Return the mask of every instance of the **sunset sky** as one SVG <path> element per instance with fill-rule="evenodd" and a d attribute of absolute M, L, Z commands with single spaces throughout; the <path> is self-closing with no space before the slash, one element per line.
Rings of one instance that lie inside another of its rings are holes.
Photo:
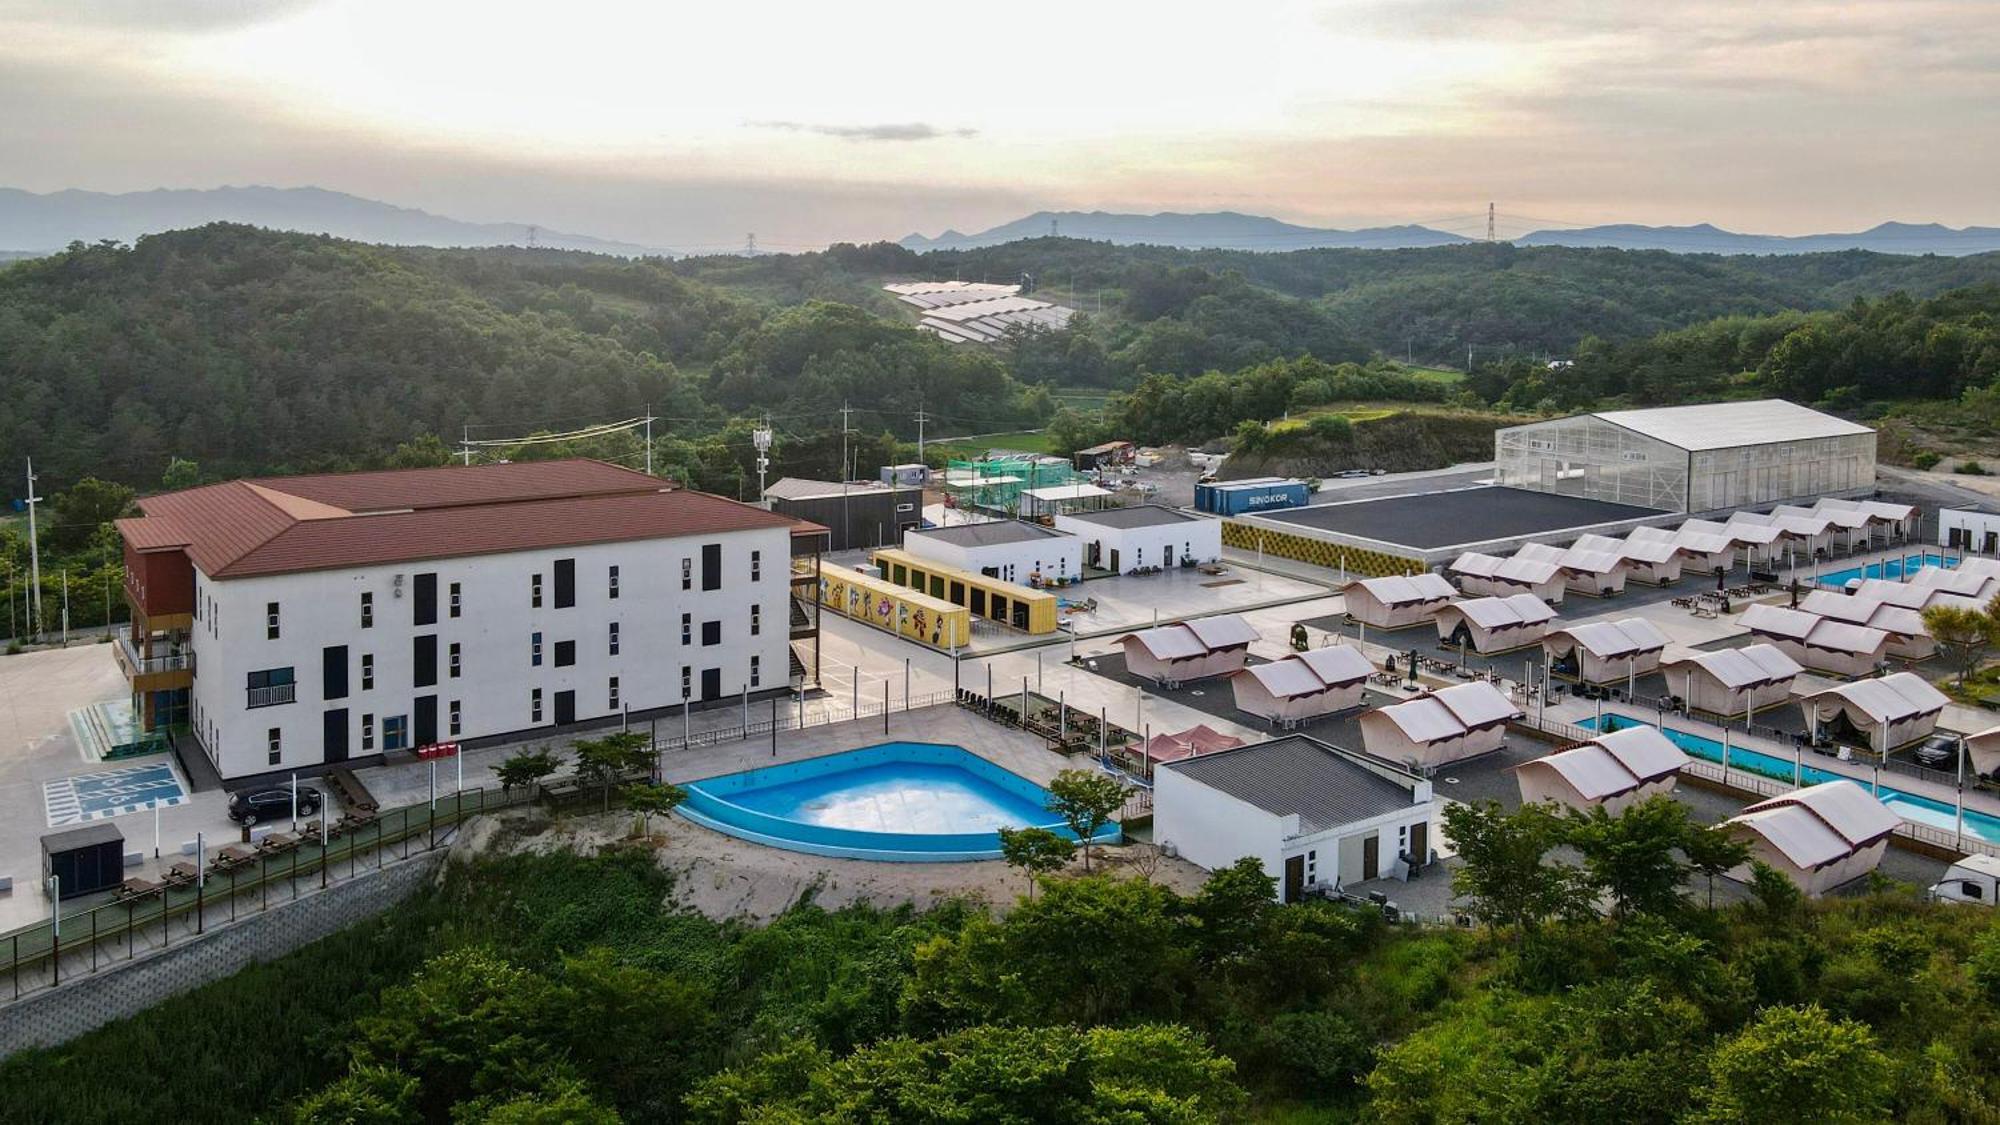
<path fill-rule="evenodd" d="M 1494 199 L 1515 225 L 1703 222 L 1772 234 L 1857 229 L 1888 219 L 2000 226 L 2000 19 L 1991 0 L 1910 0 L 1902 3 L 1416 0 L 1226 3 L 1010 0 L 1002 4 L 379 0 L 0 0 L 0 185 L 35 190 L 314 184 L 472 220 L 509 220 L 681 249 L 739 244 L 746 231 L 777 249 L 989 226 L 1037 209 L 1240 210 L 1323 226 L 1464 218 Z"/>

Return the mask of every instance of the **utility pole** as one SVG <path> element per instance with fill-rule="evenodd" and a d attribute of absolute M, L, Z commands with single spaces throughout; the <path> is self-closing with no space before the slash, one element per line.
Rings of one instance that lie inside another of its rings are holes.
<path fill-rule="evenodd" d="M 756 465 L 759 482 L 759 504 L 765 502 L 766 477 L 770 461 L 768 455 L 772 445 L 773 433 L 767 416 L 758 428 L 753 430 L 752 441 L 757 454 Z"/>
<path fill-rule="evenodd" d="M 843 482 L 852 479 L 849 464 L 850 455 L 849 451 L 850 417 L 852 409 L 844 399 L 843 405 L 840 409 L 841 419 L 841 436 L 842 440 L 841 449 L 840 467 Z"/>
<path fill-rule="evenodd" d="M 61 623 L 62 647 L 67 647 L 67 635 L 69 628 L 69 599 L 67 577 L 67 568 L 62 571 L 62 594 Z"/>
<path fill-rule="evenodd" d="M 647 404 L 645 410 L 645 471 L 650 477 L 653 473 L 653 447 L 652 424 L 654 420 L 650 408 L 650 404 Z"/>
<path fill-rule="evenodd" d="M 32 457 L 27 459 L 27 496 L 25 500 L 29 519 L 31 558 L 30 586 L 31 596 L 29 618 L 26 624 L 31 635 L 39 637 L 41 628 L 45 628 L 45 622 L 38 628 L 43 616 L 40 600 L 39 555 L 35 505 L 41 501 L 34 490 L 37 478 L 32 468 Z"/>
<path fill-rule="evenodd" d="M 748 233 L 746 236 L 746 242 L 743 254 L 746 257 L 756 256 L 755 233 Z"/>
<path fill-rule="evenodd" d="M 928 415 L 923 408 L 922 400 L 920 396 L 919 408 L 915 416 L 915 420 L 917 424 L 917 455 L 920 463 L 924 463 L 925 431 L 925 425 L 930 419 Z"/>
<path fill-rule="evenodd" d="M 1495 219 L 1495 205 L 1490 200 L 1487 213 L 1486 242 L 1491 243 L 1496 242 Z"/>
<path fill-rule="evenodd" d="M 462 424 L 462 432 L 461 453 L 463 465 L 469 468 L 471 452 L 471 447 L 469 443 L 469 424 Z"/>

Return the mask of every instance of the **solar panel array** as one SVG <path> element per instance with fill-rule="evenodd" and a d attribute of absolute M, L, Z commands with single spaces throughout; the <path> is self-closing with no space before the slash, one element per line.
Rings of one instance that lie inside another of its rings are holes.
<path fill-rule="evenodd" d="M 1000 340 L 1015 326 L 1039 326 L 1057 330 L 1067 324 L 1075 312 L 1071 308 L 1019 295 L 1019 285 L 953 281 L 895 283 L 883 286 L 899 300 L 924 311 L 918 326 L 951 343 L 992 343 Z"/>

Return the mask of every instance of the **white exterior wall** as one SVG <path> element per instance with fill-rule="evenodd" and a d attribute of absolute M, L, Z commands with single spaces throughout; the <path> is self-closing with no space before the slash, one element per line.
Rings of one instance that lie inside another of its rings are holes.
<path fill-rule="evenodd" d="M 779 528 L 729 532 L 697 538 L 639 541 L 433 560 L 359 569 L 215 580 L 197 572 L 196 671 L 190 704 L 201 738 L 225 779 L 324 763 L 324 711 L 348 709 L 348 757 L 361 760 L 384 751 L 384 719 L 404 715 L 414 747 L 417 697 L 436 694 L 439 741 L 475 739 L 554 725 L 558 691 L 574 691 L 577 721 L 681 703 L 683 666 L 690 668 L 691 690 L 699 703 L 704 669 L 719 669 L 721 697 L 736 697 L 748 685 L 751 655 L 759 657 L 757 693 L 789 685 L 789 531 Z M 248 708 L 248 673 L 285 667 L 294 670 L 295 702 Z M 347 646 L 348 694 L 343 700 L 323 698 L 322 649 Z M 413 686 L 414 637 L 437 634 L 437 682 L 431 687 Z M 413 625 L 416 574 L 437 573 L 436 625 Z M 575 559 L 575 606 L 555 608 L 555 561 Z M 707 542 L 722 546 L 721 589 L 703 591 L 701 548 Z M 265 612 L 269 602 L 280 604 L 280 639 L 267 639 Z M 576 641 L 574 666 L 556 667 L 556 642 Z M 360 594 L 374 593 L 374 626 L 361 628 Z M 270 763 L 267 742 L 270 728 L 280 729 L 280 761 Z M 720 622 L 720 643 L 702 645 L 702 624 Z M 531 608 L 531 574 L 542 574 L 542 607 Z M 363 688 L 362 655 L 373 656 L 373 689 Z M 609 598 L 608 569 L 620 567 L 619 598 Z M 450 586 L 461 585 L 461 616 L 451 617 Z M 450 677 L 451 644 L 461 647 L 461 675 Z M 542 665 L 532 664 L 532 634 L 543 635 Z M 609 653 L 609 625 L 620 623 L 619 655 Z M 533 721 L 531 691 L 542 688 L 542 720 Z M 462 729 L 452 735 L 449 706 L 460 702 Z M 364 745 L 362 716 L 373 715 L 373 746 Z M 610 706 L 609 678 L 618 676 L 620 707 Z M 692 589 L 682 590 L 681 562 L 690 559 Z M 752 604 L 761 607 L 759 635 L 750 636 Z M 759 552 L 760 579 L 751 581 L 751 551 Z M 690 614 L 689 644 L 682 645 L 681 617 Z"/>
<path fill-rule="evenodd" d="M 1435 850 L 1438 842 L 1437 827 L 1432 823 L 1435 807 L 1427 793 L 1413 795 L 1413 804 L 1408 809 L 1287 842 L 1284 856 L 1307 855 L 1307 886 L 1320 881 L 1345 886 L 1364 881 L 1365 840 L 1371 836 L 1379 838 L 1377 878 L 1406 877 L 1397 860 L 1408 847 L 1411 827 L 1426 824 L 1426 849 Z M 1421 862 L 1424 857 L 1412 857 Z"/>
<path fill-rule="evenodd" d="M 1939 522 L 1937 543 L 1941 546 L 1963 547 L 1978 553 L 2000 553 L 2000 515 L 1965 510 L 1941 509 L 1938 514 Z"/>
<path fill-rule="evenodd" d="M 1112 527 L 1064 515 L 1056 515 L 1055 528 L 1074 535 L 1079 545 L 1079 560 L 1091 557 L 1092 544 L 1096 545 L 1097 567 L 1109 568 L 1112 550 L 1119 552 L 1119 570 L 1126 573 L 1137 567 L 1179 565 L 1183 559 L 1192 558 L 1197 564 L 1215 561 L 1221 557 L 1221 519 L 1200 519 L 1131 528 Z M 1167 560 L 1169 547 L 1172 555 L 1172 565 Z"/>
<path fill-rule="evenodd" d="M 987 546 L 967 547 L 913 531 L 905 535 L 903 547 L 912 555 L 977 574 L 993 568 L 1002 581 L 1027 585 L 1030 575 L 1037 573 L 1052 577 L 1080 577 L 1082 570 L 1082 543 L 1072 536 L 1053 536 Z"/>
<path fill-rule="evenodd" d="M 1267 874 L 1282 881 L 1285 838 L 1288 820 L 1184 776 L 1166 765 L 1155 769 L 1153 837 L 1157 844 L 1173 846 L 1182 857 L 1209 871 L 1228 866 L 1244 856 L 1256 856 Z"/>

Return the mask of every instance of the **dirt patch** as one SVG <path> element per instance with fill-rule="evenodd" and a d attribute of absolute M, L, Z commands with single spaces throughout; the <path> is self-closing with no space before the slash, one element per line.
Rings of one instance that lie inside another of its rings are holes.
<path fill-rule="evenodd" d="M 952 900 L 978 901 L 1004 912 L 1027 889 L 1023 874 L 1000 861 L 949 863 L 900 863 L 834 859 L 757 845 L 673 817 L 653 819 L 649 841 L 661 866 L 676 876 L 676 902 L 716 920 L 769 921 L 807 898 L 829 910 L 856 903 L 926 908 Z M 522 833 L 508 846 L 515 852 L 535 854 L 563 851 L 593 854 L 613 844 L 634 842 L 635 819 L 628 812 L 569 817 Z M 1096 849 L 1094 864 L 1100 869 L 1145 876 L 1186 895 L 1198 889 L 1207 874 L 1188 862 L 1163 856 L 1148 844 Z M 1082 873 L 1080 860 L 1070 870 Z"/>

